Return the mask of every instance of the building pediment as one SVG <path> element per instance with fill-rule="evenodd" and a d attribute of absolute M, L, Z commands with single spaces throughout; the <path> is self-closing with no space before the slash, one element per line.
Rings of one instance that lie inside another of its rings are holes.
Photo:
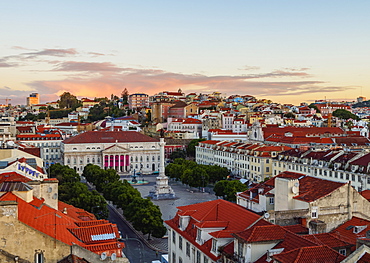
<path fill-rule="evenodd" d="M 108 154 L 111 153 L 120 153 L 120 154 L 124 153 L 128 153 L 131 152 L 127 149 L 123 147 L 116 144 L 115 144 L 111 146 L 110 146 L 107 148 L 103 150 L 102 149 L 102 153 Z"/>

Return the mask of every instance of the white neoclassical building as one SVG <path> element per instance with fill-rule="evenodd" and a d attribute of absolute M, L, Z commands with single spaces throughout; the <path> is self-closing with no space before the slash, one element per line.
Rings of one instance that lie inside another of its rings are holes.
<path fill-rule="evenodd" d="M 64 164 L 75 169 L 80 175 L 87 164 L 94 164 L 106 169 L 112 168 L 121 173 L 127 173 L 140 172 L 144 174 L 149 174 L 159 169 L 160 157 L 160 151 L 159 140 L 142 134 L 135 131 L 89 131 L 67 139 L 62 142 L 61 150 Z"/>

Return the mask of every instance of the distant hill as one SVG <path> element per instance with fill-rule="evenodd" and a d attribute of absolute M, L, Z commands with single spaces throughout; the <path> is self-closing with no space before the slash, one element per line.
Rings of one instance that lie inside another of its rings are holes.
<path fill-rule="evenodd" d="M 370 107 L 370 100 L 366 101 L 365 101 L 357 103 L 352 105 L 352 107 L 356 108 L 359 107 Z"/>

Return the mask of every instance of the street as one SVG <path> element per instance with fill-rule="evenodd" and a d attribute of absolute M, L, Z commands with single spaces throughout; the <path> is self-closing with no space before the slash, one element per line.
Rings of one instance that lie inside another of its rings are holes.
<path fill-rule="evenodd" d="M 125 244 L 123 251 L 128 259 L 129 259 L 131 263 L 151 263 L 152 260 L 159 259 L 160 253 L 157 256 L 155 251 L 150 248 L 143 242 L 140 239 L 136 234 L 127 224 L 117 212 L 109 206 L 108 207 L 110 212 L 109 221 L 113 223 L 117 224 L 119 230 L 122 234 L 122 240 Z"/>
<path fill-rule="evenodd" d="M 110 215 L 109 220 L 117 225 L 122 235 L 122 241 L 125 242 L 125 247 L 123 251 L 131 263 L 150 263 L 154 260 L 159 260 L 162 253 L 157 252 L 146 245 L 146 243 L 141 240 L 147 237 L 138 236 L 127 224 L 119 214 L 117 214 L 117 211 L 109 206 Z M 176 196 L 176 199 L 170 200 L 163 200 L 153 201 L 154 204 L 159 206 L 162 213 L 162 219 L 167 220 L 174 217 L 177 211 L 176 207 L 208 201 L 216 199 L 216 195 L 208 193 L 212 190 L 206 188 L 204 192 L 196 188 L 191 188 L 179 182 L 174 182 L 170 181 L 169 184 L 175 192 Z M 141 194 L 145 198 L 154 187 L 156 180 L 156 175 L 145 175 L 144 178 L 138 178 L 139 180 L 146 179 L 149 183 L 145 185 L 138 185 L 134 186 Z M 149 242 L 152 246 L 157 248 L 161 251 L 167 251 L 167 238 L 152 238 Z M 121 176 L 121 179 L 130 180 L 130 177 L 125 176 Z"/>

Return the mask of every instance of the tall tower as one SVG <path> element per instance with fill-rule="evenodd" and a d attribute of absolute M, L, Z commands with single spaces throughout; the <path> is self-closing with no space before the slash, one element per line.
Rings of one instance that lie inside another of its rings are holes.
<path fill-rule="evenodd" d="M 176 198 L 175 194 L 173 190 L 168 184 L 168 178 L 165 174 L 165 168 L 164 163 L 165 165 L 164 158 L 165 160 L 164 149 L 165 144 L 163 136 L 162 138 L 161 136 L 159 144 L 160 146 L 160 158 L 159 171 L 159 175 L 156 179 L 156 184 L 153 189 L 153 190 L 149 192 L 149 197 L 154 200 L 174 199 Z"/>
<path fill-rule="evenodd" d="M 27 106 L 31 106 L 37 104 L 39 104 L 39 94 L 37 93 L 32 93 L 28 96 L 30 97 L 27 97 Z"/>

